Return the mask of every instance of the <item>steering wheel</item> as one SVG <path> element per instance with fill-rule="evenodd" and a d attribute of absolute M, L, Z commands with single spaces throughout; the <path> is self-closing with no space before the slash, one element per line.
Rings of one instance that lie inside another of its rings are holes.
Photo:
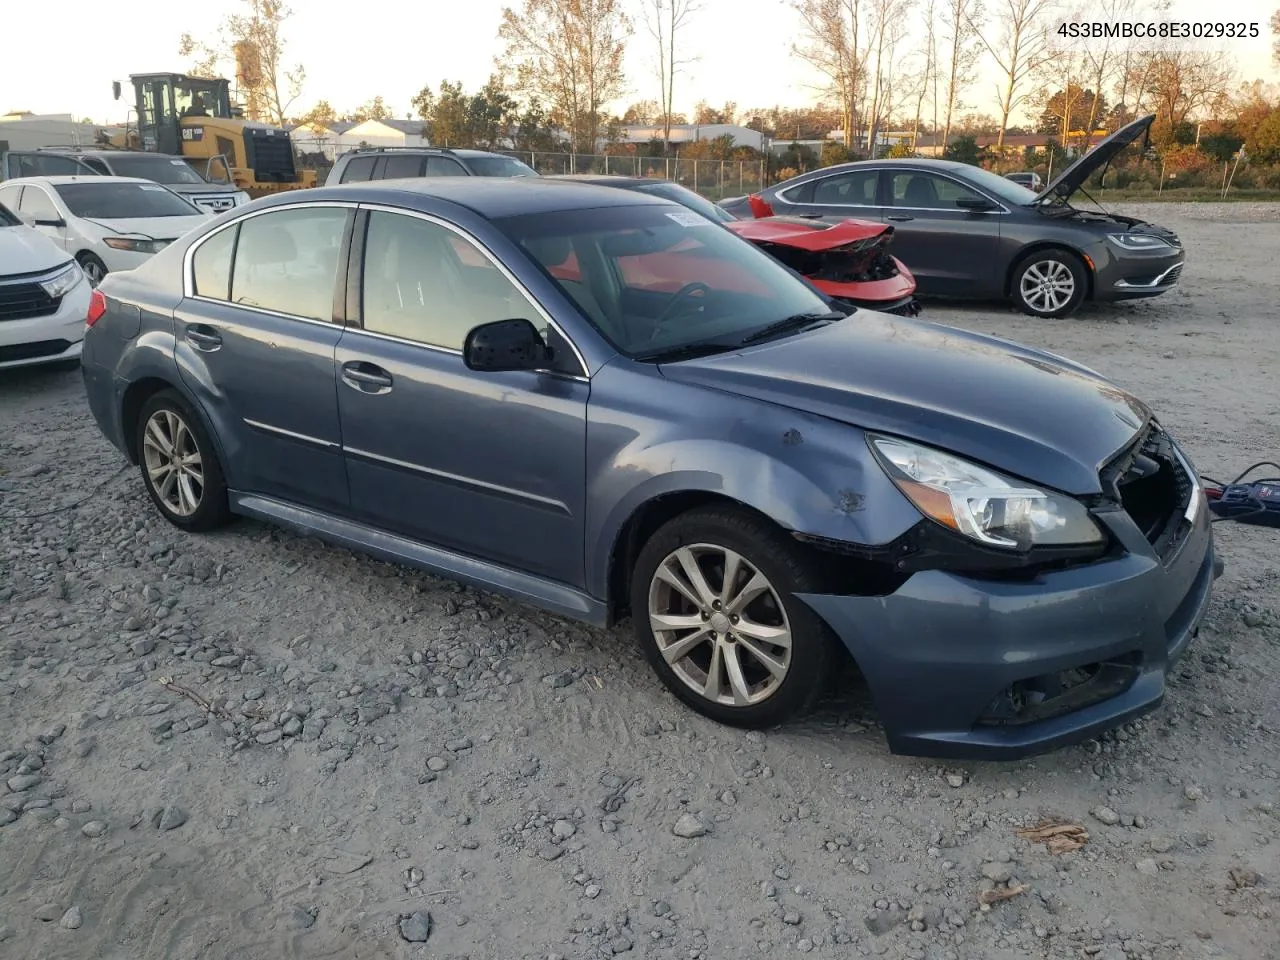
<path fill-rule="evenodd" d="M 656 320 L 653 333 L 649 339 L 655 339 L 663 330 L 667 323 L 674 319 L 691 298 L 698 294 L 705 295 L 711 292 L 711 288 L 707 284 L 696 281 L 685 285 L 677 291 Z"/>

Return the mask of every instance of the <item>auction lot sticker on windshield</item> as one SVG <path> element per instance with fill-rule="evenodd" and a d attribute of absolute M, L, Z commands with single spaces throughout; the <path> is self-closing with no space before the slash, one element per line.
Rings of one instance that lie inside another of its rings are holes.
<path fill-rule="evenodd" d="M 665 215 L 677 223 L 687 227 L 708 226 L 713 225 L 711 221 L 692 211 L 680 211 L 678 212 L 669 212 Z"/>

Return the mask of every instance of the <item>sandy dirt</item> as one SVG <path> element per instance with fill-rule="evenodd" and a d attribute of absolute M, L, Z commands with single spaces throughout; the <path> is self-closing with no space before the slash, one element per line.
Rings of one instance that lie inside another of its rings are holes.
<path fill-rule="evenodd" d="M 217 535 L 188 537 L 163 522 L 92 424 L 76 372 L 0 375 L 0 958 L 162 960 L 297 958 L 651 958 L 838 957 L 1151 960 L 1280 958 L 1280 539 L 1275 531 L 1218 524 L 1226 568 L 1206 623 L 1158 712 L 1099 740 L 1016 764 L 946 764 L 890 756 L 862 690 L 850 689 L 806 722 L 762 734 L 721 728 L 680 707 L 649 672 L 624 625 L 606 633 L 246 520 Z M 1280 459 L 1280 208 L 1266 205 L 1169 205 L 1130 209 L 1177 229 L 1191 251 L 1181 289 L 1150 303 L 1091 308 L 1069 321 L 1032 321 L 1000 305 L 928 306 L 929 318 L 1029 342 L 1080 359 L 1151 401 L 1206 474 L 1226 479 L 1257 459 Z M 1052 816 L 1086 828 L 1084 847 L 1057 855 L 1015 833 Z M 983 908 L 983 890 L 1016 894 Z"/>

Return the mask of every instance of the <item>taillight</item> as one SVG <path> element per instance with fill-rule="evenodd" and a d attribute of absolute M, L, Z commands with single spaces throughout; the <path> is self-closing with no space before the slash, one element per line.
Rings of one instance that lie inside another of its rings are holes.
<path fill-rule="evenodd" d="M 94 290 L 91 295 L 86 318 L 86 322 L 87 326 L 92 327 L 105 313 L 107 309 L 107 302 L 103 293 L 98 290 Z"/>

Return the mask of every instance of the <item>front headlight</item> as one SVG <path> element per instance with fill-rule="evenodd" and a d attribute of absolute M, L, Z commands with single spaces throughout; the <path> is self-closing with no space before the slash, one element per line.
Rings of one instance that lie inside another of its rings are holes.
<path fill-rule="evenodd" d="M 108 246 L 114 249 L 138 253 L 155 254 L 168 245 L 168 240 L 141 239 L 124 237 L 106 237 L 103 242 Z"/>
<path fill-rule="evenodd" d="M 243 191 L 238 191 L 236 194 L 235 206 L 238 206 L 249 203 L 251 199 L 247 192 Z"/>
<path fill-rule="evenodd" d="M 40 286 L 49 297 L 55 299 L 62 297 L 76 287 L 80 281 L 85 278 L 79 263 L 73 261 L 64 269 L 50 278 L 41 282 Z"/>
<path fill-rule="evenodd" d="M 1149 234 L 1135 233 L 1108 234 L 1108 239 L 1116 246 L 1128 251 L 1149 251 L 1164 248 L 1172 248 L 1172 244 L 1161 237 Z"/>
<path fill-rule="evenodd" d="M 870 446 L 898 489 L 927 517 L 984 545 L 1024 551 L 1037 546 L 1067 546 L 1100 544 L 1106 539 L 1083 505 L 1073 498 L 1026 485 L 949 453 L 895 438 L 870 436 Z"/>

